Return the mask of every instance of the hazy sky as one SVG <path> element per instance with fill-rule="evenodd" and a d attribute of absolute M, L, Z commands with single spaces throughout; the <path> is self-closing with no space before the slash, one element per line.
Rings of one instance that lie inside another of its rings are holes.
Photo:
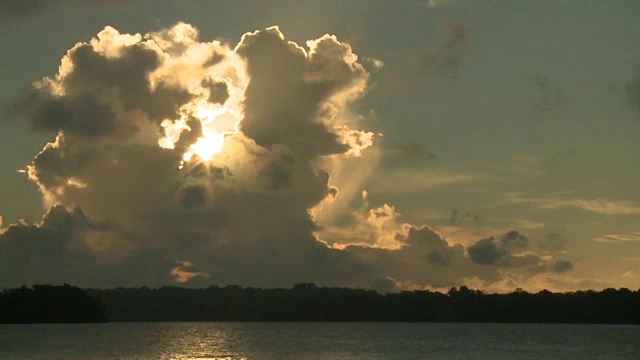
<path fill-rule="evenodd" d="M 249 286 L 287 286 L 299 282 L 393 290 L 466 286 L 503 292 L 519 287 L 534 291 L 640 286 L 640 26 L 640 1 L 535 0 L 527 1 L 469 0 L 371 1 L 4 0 L 0 5 L 0 41 L 4 49 L 0 62 L 0 284 L 69 283 L 86 287 L 234 284 Z"/>

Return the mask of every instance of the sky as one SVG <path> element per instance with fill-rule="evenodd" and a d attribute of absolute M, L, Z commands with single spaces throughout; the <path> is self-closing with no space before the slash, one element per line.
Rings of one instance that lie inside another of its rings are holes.
<path fill-rule="evenodd" d="M 466 286 L 491 292 L 507 292 L 515 289 L 567 291 L 613 287 L 640 288 L 640 53 L 638 45 L 640 2 L 569 0 L 506 1 L 494 0 L 318 1 L 86 0 L 4 0 L 0 5 L 0 79 L 0 283 L 6 286 L 43 283 L 69 283 L 83 287 L 236 285 L 285 288 L 297 283 L 368 288 L 384 292 Z"/>

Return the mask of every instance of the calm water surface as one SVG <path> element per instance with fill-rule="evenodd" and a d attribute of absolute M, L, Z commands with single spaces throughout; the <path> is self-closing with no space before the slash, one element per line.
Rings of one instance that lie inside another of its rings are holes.
<path fill-rule="evenodd" d="M 0 325 L 0 359 L 556 359 L 640 359 L 640 326 L 492 324 L 322 323 L 109 323 L 104 324 L 56 325 Z"/>

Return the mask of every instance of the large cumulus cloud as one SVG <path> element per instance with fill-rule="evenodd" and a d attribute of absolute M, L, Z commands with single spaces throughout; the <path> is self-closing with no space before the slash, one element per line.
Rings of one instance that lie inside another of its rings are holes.
<path fill-rule="evenodd" d="M 406 224 L 392 205 L 370 205 L 360 185 L 376 165 L 375 133 L 362 128 L 362 117 L 352 113 L 348 106 L 366 93 L 369 74 L 347 44 L 328 34 L 303 46 L 288 41 L 277 27 L 245 34 L 238 45 L 199 41 L 197 29 L 181 22 L 174 27 L 146 35 L 121 33 L 109 26 L 88 42 L 77 43 L 63 58 L 57 75 L 40 80 L 12 106 L 14 116 L 28 122 L 34 131 L 49 132 L 53 138 L 24 170 L 40 188 L 46 213 L 39 224 L 16 223 L 0 231 L 1 282 L 10 285 L 40 282 L 70 282 L 83 286 L 99 286 L 232 283 L 257 286 L 288 286 L 298 281 L 332 285 L 359 286 L 392 282 L 401 286 L 439 286 L 460 284 L 472 276 L 489 281 L 500 279 L 500 268 L 516 268 L 515 262 L 535 257 L 543 272 L 552 261 L 532 255 L 514 254 L 510 249 L 515 240 L 482 240 L 468 249 L 424 226 Z M 565 263 L 556 263 L 552 270 L 558 273 L 571 270 Z"/>

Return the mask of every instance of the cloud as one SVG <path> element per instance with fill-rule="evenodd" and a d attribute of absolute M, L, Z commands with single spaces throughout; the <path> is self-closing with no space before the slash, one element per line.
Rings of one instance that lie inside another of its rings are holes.
<path fill-rule="evenodd" d="M 445 37 L 445 44 L 441 47 L 435 48 L 426 53 L 418 54 L 412 59 L 416 66 L 418 75 L 426 75 L 434 71 L 444 76 L 452 77 L 456 77 L 461 63 L 468 34 L 468 30 L 464 23 L 455 21 L 449 18 L 444 17 L 440 19 L 440 27 Z"/>
<path fill-rule="evenodd" d="M 386 278 L 380 278 L 375 280 L 371 286 L 372 289 L 382 294 L 395 293 L 402 289 L 398 287 L 397 281 L 392 278 L 384 277 Z"/>
<path fill-rule="evenodd" d="M 538 246 L 541 250 L 548 251 L 555 251 L 555 252 L 564 250 L 569 241 L 561 234 L 557 232 L 553 232 L 545 235 L 544 239 L 539 242 Z"/>
<path fill-rule="evenodd" d="M 640 242 L 640 232 L 637 232 L 629 234 L 616 234 L 604 235 L 600 237 L 594 238 L 595 241 L 607 243 L 627 243 Z"/>
<path fill-rule="evenodd" d="M 525 203 L 536 204 L 539 208 L 549 209 L 565 207 L 572 207 L 580 209 L 605 215 L 627 215 L 640 214 L 640 206 L 627 202 L 605 200 L 601 199 L 596 200 L 576 199 L 548 198 L 537 198 L 524 196 L 517 194 L 511 194 L 506 201 L 512 204 L 521 204 Z"/>
<path fill-rule="evenodd" d="M 572 262 L 564 260 L 559 260 L 554 263 L 552 268 L 553 272 L 558 273 L 562 273 L 567 272 L 573 270 L 573 266 Z"/>
<path fill-rule="evenodd" d="M 471 288 L 482 288 L 491 293 L 506 293 L 511 292 L 516 288 L 523 288 L 530 292 L 538 292 L 544 290 L 549 290 L 559 292 L 563 292 L 590 289 L 602 289 L 613 286 L 608 282 L 582 278 L 571 276 L 570 273 L 565 273 L 552 275 L 541 273 L 531 276 L 528 274 L 519 274 L 504 272 L 501 280 L 490 282 L 476 277 L 472 277 L 465 279 L 465 285 Z"/>
<path fill-rule="evenodd" d="M 576 162 L 576 149 L 572 148 L 566 150 L 553 152 L 545 156 L 535 156 L 528 154 L 517 153 L 513 154 L 505 161 L 489 164 L 488 169 L 493 175 L 492 176 L 497 182 L 509 184 L 528 184 L 535 179 L 557 175 Z"/>
<path fill-rule="evenodd" d="M 444 45 L 434 48 L 427 52 L 422 52 L 406 57 L 409 63 L 401 67 L 386 67 L 384 73 L 384 83 L 390 89 L 405 93 L 412 94 L 418 93 L 425 89 L 422 80 L 426 77 L 432 76 L 435 74 L 448 78 L 457 78 L 462 61 L 469 33 L 467 25 L 463 22 L 454 20 L 447 17 L 441 17 L 439 24 L 441 33 L 444 35 Z M 412 70 L 406 70 L 411 67 L 415 68 Z"/>
<path fill-rule="evenodd" d="M 371 189 L 377 192 L 389 194 L 404 193 L 408 193 L 449 186 L 454 184 L 465 183 L 487 179 L 487 177 L 483 174 L 471 172 L 457 172 L 428 169 L 424 170 L 406 169 L 394 171 L 383 178 L 374 179 L 371 185 Z"/>
<path fill-rule="evenodd" d="M 512 231 L 504 235 L 499 239 L 497 240 L 493 237 L 480 240 L 468 248 L 468 253 L 473 260 L 481 264 L 494 264 L 508 255 L 510 250 L 515 247 L 525 248 L 528 240 L 525 236 L 516 231 Z"/>
<path fill-rule="evenodd" d="M 181 22 L 174 27 L 149 34 L 122 34 L 112 27 L 105 28 L 94 39 L 76 44 L 62 59 L 59 74 L 39 80 L 28 93 L 12 104 L 13 116 L 28 121 L 34 131 L 50 132 L 57 137 L 34 158 L 26 173 L 39 186 L 45 207 L 79 208 L 89 218 L 114 224 L 126 235 L 123 247 L 129 249 L 118 265 L 139 271 L 130 261 L 163 263 L 152 270 L 163 274 L 157 281 L 202 281 L 202 277 L 191 274 L 211 274 L 210 281 L 271 285 L 287 285 L 296 278 L 288 273 L 294 270 L 304 281 L 304 274 L 323 271 L 321 267 L 305 270 L 306 263 L 297 260 L 324 251 L 312 234 L 316 227 L 308 212 L 335 189 L 328 184 L 329 174 L 315 164 L 323 157 L 350 158 L 360 157 L 373 140 L 369 133 L 352 127 L 359 121 L 345 116 L 346 107 L 364 93 L 368 76 L 349 46 L 328 35 L 307 44 L 307 49 L 287 41 L 277 27 L 246 34 L 235 48 L 217 41 L 200 43 L 196 28 Z M 153 273 L 132 277 L 130 283 L 152 282 Z M 249 271 L 239 272 L 236 264 L 248 262 L 256 265 Z M 90 237 L 79 236 L 79 242 L 101 241 L 98 235 Z M 38 256 L 36 247 L 24 254 Z M 1 242 L 16 231 L 3 233 Z"/>
<path fill-rule="evenodd" d="M 435 153 L 430 150 L 428 146 L 422 143 L 413 141 L 407 141 L 387 146 L 385 154 L 394 158 L 395 161 L 397 158 L 406 159 L 414 159 L 435 160 L 439 157 Z"/>
<path fill-rule="evenodd" d="M 185 261 L 181 261 L 183 262 L 178 262 L 177 266 L 170 270 L 170 274 L 176 278 L 176 282 L 182 284 L 186 283 L 195 278 L 199 277 L 208 278 L 210 275 L 207 273 L 199 272 L 194 268 L 192 263 Z"/>
<path fill-rule="evenodd" d="M 275 144 L 286 145 L 294 152 L 307 156 L 318 156 L 347 152 L 347 146 L 331 126 L 339 106 L 361 95 L 365 88 L 368 74 L 358 62 L 349 45 L 339 43 L 335 37 L 326 35 L 315 41 L 308 41 L 309 52 L 294 43 L 285 41 L 278 28 L 274 27 L 261 32 L 245 34 L 235 51 L 247 61 L 247 71 L 251 81 L 245 92 L 246 99 L 244 105 L 245 119 L 242 123 L 242 131 L 260 146 L 270 147 Z"/>
<path fill-rule="evenodd" d="M 526 267 L 533 271 L 543 271 L 545 266 L 545 260 L 541 257 L 531 252 L 525 252 L 530 246 L 528 237 L 522 234 L 517 231 L 513 230 L 497 238 L 491 237 L 480 240 L 467 248 L 467 252 L 472 260 L 478 264 L 487 265 L 499 265 L 509 267 Z"/>
<path fill-rule="evenodd" d="M 61 206 L 54 206 L 46 213 L 40 223 L 32 225 L 22 223 L 12 224 L 0 234 L 0 266 L 4 283 L 14 285 L 22 283 L 41 283 L 82 282 L 90 276 L 107 277 L 98 271 L 102 266 L 128 257 L 131 248 L 127 241 L 128 234 L 121 231 L 115 224 L 105 221 L 96 221 L 89 218 L 79 209 L 68 210 Z"/>
<path fill-rule="evenodd" d="M 470 223 L 475 227 L 481 226 L 480 216 L 474 213 L 468 212 L 461 213 L 460 209 L 452 208 L 451 213 L 449 220 L 449 226 L 457 226 L 461 225 L 465 223 L 469 224 Z"/>
<path fill-rule="evenodd" d="M 8 286 L 36 283 L 71 283 L 90 287 L 230 284 L 273 287 L 303 282 L 342 286 L 374 286 L 394 289 L 379 279 L 392 279 L 394 286 L 453 286 L 474 275 L 484 281 L 499 281 L 503 268 L 531 270 L 542 258 L 520 251 L 527 238 L 515 231 L 497 239 L 499 258 L 487 267 L 467 255 L 475 252 L 425 226 L 405 223 L 395 205 L 370 203 L 362 186 L 375 167 L 384 149 L 375 145 L 377 136 L 363 128 L 367 119 L 352 112 L 351 104 L 367 93 L 368 73 L 349 45 L 328 34 L 303 46 L 288 41 L 277 27 L 245 34 L 237 45 L 199 41 L 197 28 L 181 22 L 173 27 L 148 34 L 123 34 L 108 26 L 93 39 L 74 45 L 62 59 L 58 74 L 41 79 L 13 105 L 13 116 L 31 125 L 33 131 L 50 133 L 52 138 L 27 166 L 27 177 L 39 186 L 46 212 L 40 224 L 12 223 L 0 233 L 0 282 Z M 475 174 L 426 174 L 417 180 L 412 172 L 387 179 L 397 186 L 416 181 L 415 189 L 477 179 Z"/>

